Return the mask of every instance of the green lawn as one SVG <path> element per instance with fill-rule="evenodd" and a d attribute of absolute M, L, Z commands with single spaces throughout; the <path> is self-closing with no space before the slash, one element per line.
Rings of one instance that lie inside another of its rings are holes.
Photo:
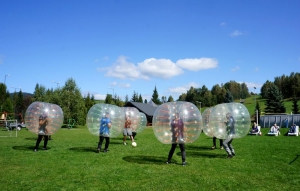
<path fill-rule="evenodd" d="M 186 145 L 187 157 L 187 166 L 181 166 L 181 157 L 179 147 L 175 152 L 172 160 L 174 163 L 169 165 L 165 164 L 170 146 L 160 143 L 156 138 L 151 128 L 147 128 L 136 136 L 137 147 L 123 146 L 122 136 L 112 139 L 108 153 L 96 153 L 98 137 L 91 135 L 86 127 L 78 127 L 70 130 L 63 128 L 54 135 L 48 146 L 49 150 L 33 152 L 34 147 L 37 136 L 24 128 L 18 132 L 18 137 L 0 137 L 0 159 L 1 169 L 0 174 L 1 190 L 135 190 L 182 190 L 291 190 L 296 190 L 300 188 L 300 137 L 288 137 L 283 135 L 287 129 L 282 129 L 282 134 L 277 137 L 271 137 L 266 135 L 269 129 L 262 129 L 264 136 L 247 136 L 233 141 L 237 156 L 227 160 L 225 151 L 219 149 L 211 150 L 212 138 L 206 136 L 202 133 L 196 142 Z M 39 147 L 42 148 L 43 141 Z"/>

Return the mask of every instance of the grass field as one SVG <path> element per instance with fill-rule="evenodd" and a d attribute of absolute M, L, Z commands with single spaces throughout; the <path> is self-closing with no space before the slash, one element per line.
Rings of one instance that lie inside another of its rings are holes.
<path fill-rule="evenodd" d="M 187 157 L 187 166 L 181 166 L 181 157 L 179 148 L 177 148 L 173 157 L 172 164 L 165 164 L 170 146 L 162 144 L 157 140 L 150 126 L 136 136 L 138 146 L 134 148 L 128 145 L 123 145 L 122 137 L 112 138 L 108 153 L 96 153 L 98 137 L 91 135 L 86 127 L 78 127 L 70 130 L 63 128 L 56 133 L 48 144 L 49 150 L 41 150 L 43 141 L 38 152 L 33 152 L 34 147 L 37 136 L 24 128 L 18 132 L 18 137 L 0 137 L 1 190 L 165 190 L 264 190 L 296 190 L 300 188 L 300 137 L 289 137 L 283 135 L 287 129 L 282 129 L 282 134 L 276 138 L 265 135 L 269 129 L 262 129 L 263 136 L 247 136 L 233 141 L 237 156 L 231 159 L 226 159 L 226 151 L 218 149 L 211 151 L 212 139 L 202 133 L 195 143 L 186 145 Z"/>

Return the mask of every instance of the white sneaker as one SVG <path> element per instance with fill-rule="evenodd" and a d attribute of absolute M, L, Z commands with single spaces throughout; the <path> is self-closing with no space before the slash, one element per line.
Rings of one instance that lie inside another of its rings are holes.
<path fill-rule="evenodd" d="M 126 145 L 127 145 L 125 141 L 123 144 Z"/>

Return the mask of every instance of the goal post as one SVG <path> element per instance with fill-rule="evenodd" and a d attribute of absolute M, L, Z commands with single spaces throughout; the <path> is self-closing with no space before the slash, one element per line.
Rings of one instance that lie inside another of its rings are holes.
<path fill-rule="evenodd" d="M 17 127 L 13 129 L 10 128 L 10 124 L 13 123 L 17 124 L 17 120 L 0 120 L 0 137 L 17 137 L 18 132 L 18 128 Z"/>

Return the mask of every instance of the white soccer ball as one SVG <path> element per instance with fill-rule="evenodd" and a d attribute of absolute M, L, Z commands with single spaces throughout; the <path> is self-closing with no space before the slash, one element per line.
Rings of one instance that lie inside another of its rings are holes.
<path fill-rule="evenodd" d="M 137 146 L 137 143 L 136 142 L 132 142 L 132 146 L 135 147 Z"/>
<path fill-rule="evenodd" d="M 19 127 L 17 127 L 17 130 L 20 131 L 22 129 Z"/>

